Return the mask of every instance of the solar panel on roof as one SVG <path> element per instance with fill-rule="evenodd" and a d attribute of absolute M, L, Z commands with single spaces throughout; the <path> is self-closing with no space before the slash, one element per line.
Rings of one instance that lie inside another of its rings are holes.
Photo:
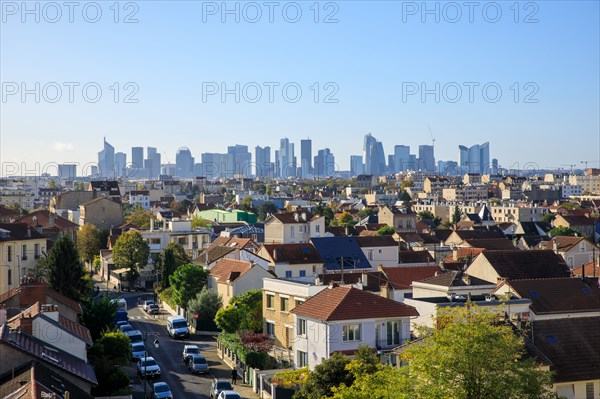
<path fill-rule="evenodd" d="M 558 341 L 556 337 L 552 335 L 546 335 L 545 337 L 546 341 L 550 344 L 558 344 Z"/>
<path fill-rule="evenodd" d="M 529 292 L 532 297 L 535 298 L 539 298 L 540 296 L 540 295 L 537 291 L 533 290 L 532 290 Z"/>

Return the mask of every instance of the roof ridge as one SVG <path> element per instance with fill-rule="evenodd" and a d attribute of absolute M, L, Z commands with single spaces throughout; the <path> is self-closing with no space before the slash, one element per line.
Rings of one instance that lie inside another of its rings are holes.
<path fill-rule="evenodd" d="M 354 288 L 351 286 L 338 286 L 330 289 L 334 290 L 337 288 L 343 289 L 347 289 L 347 291 L 338 302 L 336 306 L 334 308 L 327 316 L 326 320 L 339 308 L 342 303 L 352 290 Z M 328 289 L 330 288 L 325 288 Z"/>

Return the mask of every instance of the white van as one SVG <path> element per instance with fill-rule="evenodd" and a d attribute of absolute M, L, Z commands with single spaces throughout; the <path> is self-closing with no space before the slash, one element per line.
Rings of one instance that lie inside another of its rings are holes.
<path fill-rule="evenodd" d="M 180 316 L 170 316 L 167 320 L 167 326 L 166 324 L 167 331 L 170 336 L 174 338 L 189 338 L 189 331 L 186 319 Z"/>
<path fill-rule="evenodd" d="M 124 298 L 120 298 L 118 299 L 113 299 L 113 303 L 117 303 L 118 307 L 118 310 L 123 310 L 127 311 L 127 303 L 125 299 Z"/>

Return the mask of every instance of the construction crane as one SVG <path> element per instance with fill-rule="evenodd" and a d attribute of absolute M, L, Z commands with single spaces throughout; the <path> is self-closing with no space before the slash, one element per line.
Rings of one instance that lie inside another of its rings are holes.
<path fill-rule="evenodd" d="M 432 146 L 435 151 L 435 142 L 436 140 L 434 136 L 433 136 L 430 128 L 428 124 L 428 130 L 432 140 Z"/>
<path fill-rule="evenodd" d="M 570 171 L 572 175 L 573 173 L 573 168 L 577 165 L 575 164 L 566 164 L 564 165 L 560 165 L 563 166 L 568 166 L 570 167 Z"/>
<path fill-rule="evenodd" d="M 580 161 L 580 163 L 585 165 L 585 168 L 587 171 L 588 165 L 589 162 L 593 162 L 594 161 L 589 161 L 585 160 L 584 161 Z"/>

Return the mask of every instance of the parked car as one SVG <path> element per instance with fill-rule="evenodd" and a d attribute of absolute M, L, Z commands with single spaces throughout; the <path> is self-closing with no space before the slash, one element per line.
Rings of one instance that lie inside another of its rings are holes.
<path fill-rule="evenodd" d="M 209 373 L 209 367 L 205 357 L 197 354 L 193 354 L 188 356 L 188 361 L 186 362 L 188 367 L 192 373 Z"/>
<path fill-rule="evenodd" d="M 187 364 L 188 356 L 194 354 L 201 354 L 197 345 L 184 345 L 182 356 L 182 361 Z"/>
<path fill-rule="evenodd" d="M 132 343 L 143 342 L 143 336 L 140 330 L 131 330 L 133 331 L 129 331 L 125 332 L 125 335 L 127 335 Z"/>
<path fill-rule="evenodd" d="M 163 382 L 158 382 L 153 384 L 153 393 L 152 398 L 155 399 L 173 399 L 173 396 L 171 392 L 170 388 L 167 383 Z"/>
<path fill-rule="evenodd" d="M 218 399 L 217 398 L 221 392 L 222 391 L 231 391 L 233 388 L 229 381 L 225 379 L 214 379 L 211 385 L 210 392 L 210 397 L 214 399 Z"/>
<path fill-rule="evenodd" d="M 158 314 L 160 310 L 159 306 L 156 304 L 150 304 L 147 308 L 146 310 L 148 314 Z"/>
<path fill-rule="evenodd" d="M 117 304 L 119 310 L 123 310 L 127 311 L 127 303 L 125 299 L 123 298 L 119 298 L 117 299 L 113 299 L 112 302 Z"/>
<path fill-rule="evenodd" d="M 128 325 L 129 323 L 129 321 L 127 320 L 121 320 L 116 323 L 116 327 L 119 328 L 123 325 Z"/>
<path fill-rule="evenodd" d="M 161 373 L 160 367 L 157 363 L 153 357 L 148 356 L 141 358 L 137 365 L 137 371 L 139 376 L 145 378 L 147 377 L 156 378 L 160 377 Z"/>
<path fill-rule="evenodd" d="M 218 397 L 218 399 L 242 399 L 240 395 L 240 394 L 233 390 L 223 390 L 225 391 L 221 391 Z"/>
<path fill-rule="evenodd" d="M 124 333 L 129 331 L 133 331 L 134 330 L 132 326 L 129 324 L 121 324 L 123 325 L 119 326 L 120 331 Z"/>
<path fill-rule="evenodd" d="M 128 324 L 128 315 L 126 310 L 118 310 L 115 314 L 114 322 L 115 326 L 120 322 L 122 321 L 126 321 Z"/>
<path fill-rule="evenodd" d="M 144 342 L 137 342 L 131 344 L 131 356 L 133 361 L 138 361 L 144 357 L 145 355 L 146 350 Z"/>
<path fill-rule="evenodd" d="M 142 307 L 144 311 L 147 311 L 147 307 L 150 305 L 154 304 L 154 301 L 152 300 L 146 300 L 145 302 L 144 300 Z"/>
<path fill-rule="evenodd" d="M 189 331 L 186 319 L 180 316 L 170 316 L 167 320 L 167 326 L 166 324 L 167 331 L 169 335 L 176 339 L 179 338 L 189 338 Z"/>

